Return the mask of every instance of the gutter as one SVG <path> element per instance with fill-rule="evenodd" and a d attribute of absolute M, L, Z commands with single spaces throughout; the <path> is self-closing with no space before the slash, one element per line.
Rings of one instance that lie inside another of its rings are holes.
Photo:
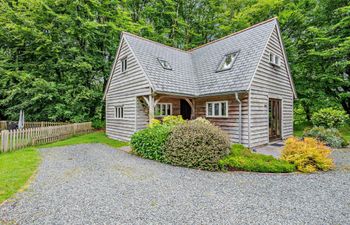
<path fill-rule="evenodd" d="M 235 97 L 237 101 L 239 104 L 239 142 L 241 145 L 242 141 L 242 103 L 238 96 L 238 93 L 235 93 Z"/>

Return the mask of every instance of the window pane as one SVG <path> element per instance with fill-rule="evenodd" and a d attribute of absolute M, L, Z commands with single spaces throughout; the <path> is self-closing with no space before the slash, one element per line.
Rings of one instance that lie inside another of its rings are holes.
<path fill-rule="evenodd" d="M 167 115 L 171 115 L 171 104 L 168 104 L 167 107 Z"/>
<path fill-rule="evenodd" d="M 155 108 L 155 115 L 158 116 L 160 115 L 160 106 L 158 103 Z"/>
<path fill-rule="evenodd" d="M 274 58 L 273 60 L 274 56 L 273 53 L 270 53 L 270 62 L 274 62 Z"/>
<path fill-rule="evenodd" d="M 161 105 L 162 109 L 161 114 L 162 116 L 166 115 L 166 104 L 163 104 Z"/>
<path fill-rule="evenodd" d="M 123 107 L 120 107 L 120 118 L 124 118 Z"/>
<path fill-rule="evenodd" d="M 226 105 L 227 107 L 226 102 L 222 102 L 221 105 L 221 114 L 222 116 L 226 116 Z"/>
<path fill-rule="evenodd" d="M 279 56 L 275 55 L 275 64 L 278 65 L 279 65 Z"/>
<path fill-rule="evenodd" d="M 217 116 L 219 115 L 219 110 L 220 104 L 219 103 L 215 103 L 214 106 L 214 115 Z"/>
<path fill-rule="evenodd" d="M 212 103 L 208 103 L 208 113 L 207 111 L 208 116 L 212 116 Z"/>

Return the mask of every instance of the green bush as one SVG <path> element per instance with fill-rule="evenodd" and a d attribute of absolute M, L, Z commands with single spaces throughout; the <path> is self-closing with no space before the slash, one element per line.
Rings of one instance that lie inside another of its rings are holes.
<path fill-rule="evenodd" d="M 104 120 L 100 120 L 96 119 L 97 120 L 93 120 L 92 123 L 92 127 L 95 129 L 101 129 L 105 128 L 105 122 Z"/>
<path fill-rule="evenodd" d="M 230 142 L 228 137 L 224 132 L 214 125 L 201 122 L 195 122 L 191 121 L 174 127 L 171 132 L 165 146 L 164 158 L 166 162 L 173 165 L 214 171 L 219 169 L 218 162 L 220 159 L 228 154 L 230 150 Z"/>
<path fill-rule="evenodd" d="M 247 171 L 258 172 L 279 173 L 286 173 L 295 171 L 295 165 L 291 164 L 286 161 L 276 159 L 272 156 L 265 155 L 251 152 L 251 150 L 239 144 L 234 144 L 231 149 L 231 153 L 227 156 L 218 162 L 220 166 L 223 170 L 234 170 Z"/>
<path fill-rule="evenodd" d="M 162 120 L 162 124 L 170 126 L 174 126 L 178 125 L 183 124 L 186 122 L 182 117 L 183 116 L 179 115 L 177 116 L 165 116 Z"/>
<path fill-rule="evenodd" d="M 164 157 L 164 146 L 167 139 L 171 130 L 171 126 L 156 125 L 158 126 L 149 127 L 145 129 L 141 130 L 137 132 L 132 135 L 130 143 L 132 148 L 135 153 L 145 158 L 156 160 L 163 161 Z"/>
<path fill-rule="evenodd" d="M 345 125 L 346 122 L 348 118 L 347 114 L 342 110 L 339 110 L 331 108 L 324 108 L 313 114 L 311 119 L 314 126 L 329 128 L 338 128 L 344 125 Z"/>
<path fill-rule="evenodd" d="M 327 145 L 334 148 L 339 148 L 344 147 L 348 145 L 348 143 L 345 139 L 336 128 L 331 128 L 327 129 L 323 127 L 314 127 L 310 129 L 305 129 L 304 132 L 303 137 L 312 137 L 318 140 L 319 141 L 323 142 Z"/>

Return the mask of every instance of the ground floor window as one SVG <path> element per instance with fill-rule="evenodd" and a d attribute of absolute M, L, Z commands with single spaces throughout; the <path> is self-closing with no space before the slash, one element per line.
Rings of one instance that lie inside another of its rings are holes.
<path fill-rule="evenodd" d="M 170 103 L 158 103 L 157 105 L 156 103 L 155 112 L 155 116 L 165 116 L 172 115 L 172 104 Z"/>
<path fill-rule="evenodd" d="M 227 117 L 228 115 L 228 101 L 217 101 L 213 102 L 207 102 L 206 105 L 206 116 L 209 117 Z"/>
<path fill-rule="evenodd" d="M 119 119 L 124 118 L 124 107 L 122 106 L 116 106 L 115 109 L 115 118 Z"/>

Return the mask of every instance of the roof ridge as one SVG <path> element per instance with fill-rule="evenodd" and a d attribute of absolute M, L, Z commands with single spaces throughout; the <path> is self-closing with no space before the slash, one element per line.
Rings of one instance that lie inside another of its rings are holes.
<path fill-rule="evenodd" d="M 122 30 L 122 34 L 126 34 L 142 40 L 146 41 L 165 47 L 170 48 L 175 50 L 180 51 L 184 53 L 189 53 L 190 55 L 193 51 L 206 46 L 220 41 L 225 39 L 236 35 L 251 29 L 255 28 L 259 26 L 267 23 L 277 19 L 277 17 L 274 17 L 269 19 L 253 25 L 244 29 L 238 31 L 225 36 L 220 38 L 198 46 L 188 50 L 185 50 L 167 45 L 163 44 L 159 42 L 148 39 L 129 32 L 123 31 Z"/>
<path fill-rule="evenodd" d="M 274 17 L 269 19 L 253 25 L 244 29 L 238 31 L 225 36 L 215 40 L 209 42 L 202 45 L 200 45 L 191 49 L 187 50 L 189 52 L 193 52 L 193 51 L 206 46 L 220 41 L 236 35 L 251 29 L 255 28 L 259 26 L 278 19 L 276 18 L 278 17 Z"/>
<path fill-rule="evenodd" d="M 179 48 L 174 47 L 163 44 L 162 43 L 151 40 L 137 35 L 135 34 L 130 33 L 125 31 L 122 31 L 122 34 L 126 34 L 142 40 L 150 42 L 155 44 L 160 45 L 164 47 L 166 47 L 176 50 L 186 53 L 190 53 L 190 52 L 183 50 Z"/>

